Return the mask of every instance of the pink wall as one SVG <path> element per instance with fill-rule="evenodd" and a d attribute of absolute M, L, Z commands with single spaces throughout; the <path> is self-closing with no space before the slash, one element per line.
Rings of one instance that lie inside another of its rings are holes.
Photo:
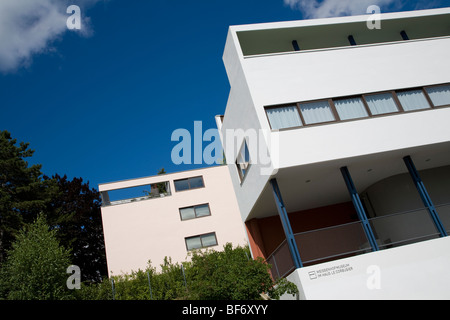
<path fill-rule="evenodd" d="M 146 268 L 149 258 L 154 266 L 158 269 L 165 256 L 171 257 L 173 262 L 179 262 L 187 260 L 187 251 L 184 238 L 212 232 L 216 233 L 218 245 L 210 248 L 220 251 L 227 242 L 231 242 L 234 246 L 247 244 L 247 240 L 228 170 L 227 166 L 219 166 L 210 168 L 187 171 L 159 176 L 100 185 L 100 191 L 105 191 L 120 187 L 151 183 L 170 180 L 170 188 L 173 195 L 164 197 L 106 207 L 102 207 L 102 215 L 109 275 L 116 275 L 122 273 L 128 273 L 134 270 Z M 209 203 L 211 215 L 194 219 L 181 221 L 179 208 L 202 204 Z M 205 187 L 201 188 L 176 192 L 174 187 L 173 180 L 196 176 L 203 175 Z"/>

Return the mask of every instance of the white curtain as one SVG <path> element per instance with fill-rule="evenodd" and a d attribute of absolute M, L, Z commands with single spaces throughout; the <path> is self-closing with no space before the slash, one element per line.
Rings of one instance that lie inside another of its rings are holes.
<path fill-rule="evenodd" d="M 426 88 L 428 94 L 434 105 L 435 106 L 439 106 L 450 105 L 450 85 L 443 85 L 445 86 L 440 86 L 428 88 Z"/>
<path fill-rule="evenodd" d="M 316 102 L 302 104 L 300 105 L 301 111 L 306 124 L 311 124 L 331 121 L 335 120 L 334 116 L 328 103 L 328 101 L 320 101 Z"/>
<path fill-rule="evenodd" d="M 345 120 L 352 119 L 367 117 L 368 114 L 363 103 L 362 99 L 358 97 L 354 98 L 333 100 L 337 110 L 337 111 L 341 120 Z"/>
<path fill-rule="evenodd" d="M 272 129 L 280 129 L 294 127 L 302 126 L 301 120 L 297 110 L 296 106 L 287 106 L 283 107 L 266 109 L 269 121 Z"/>
<path fill-rule="evenodd" d="M 398 111 L 398 109 L 393 98 L 391 93 L 384 93 L 380 94 L 372 95 L 365 96 L 367 102 L 371 112 L 373 115 L 389 113 L 396 112 Z"/>
<path fill-rule="evenodd" d="M 402 106 L 405 111 L 425 109 L 430 107 L 430 106 L 422 90 L 408 90 L 410 91 L 405 91 L 397 92 L 397 96 Z"/>

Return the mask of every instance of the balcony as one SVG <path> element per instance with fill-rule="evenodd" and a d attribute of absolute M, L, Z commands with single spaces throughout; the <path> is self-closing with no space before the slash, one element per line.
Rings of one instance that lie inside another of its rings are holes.
<path fill-rule="evenodd" d="M 361 221 L 354 222 L 293 234 L 304 266 L 308 266 L 339 259 L 372 252 L 372 248 L 364 232 Z M 438 238 L 439 234 L 426 208 L 416 209 L 368 219 L 375 234 L 379 250 L 384 250 L 418 242 Z M 266 262 L 270 265 L 273 278 L 287 277 L 295 268 L 286 240 L 283 240 L 277 248 L 267 257 Z M 450 203 L 436 205 L 436 209 L 447 232 L 450 233 Z"/>
<path fill-rule="evenodd" d="M 117 189 L 101 191 L 102 201 L 102 207 L 131 203 L 146 200 L 171 196 L 171 193 L 169 181 L 160 182 L 149 184 Z"/>
<path fill-rule="evenodd" d="M 350 47 L 357 45 L 377 45 L 387 43 L 395 43 L 407 40 L 417 40 L 448 36 L 449 32 L 448 11 L 442 10 L 416 17 L 403 17 L 397 14 L 383 15 L 381 23 L 383 28 L 375 29 L 368 28 L 367 20 L 370 16 L 343 17 L 324 20 L 311 20 L 274 24 L 258 25 L 250 27 L 246 26 L 237 26 L 236 32 L 242 54 L 244 58 L 273 54 L 283 54 L 295 52 L 307 52 L 313 50 L 319 50 Z M 348 38 L 352 34 L 352 41 Z"/>

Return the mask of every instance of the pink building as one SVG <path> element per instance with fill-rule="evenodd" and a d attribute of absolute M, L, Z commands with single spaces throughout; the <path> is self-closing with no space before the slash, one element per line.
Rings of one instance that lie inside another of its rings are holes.
<path fill-rule="evenodd" d="M 188 252 L 193 249 L 206 248 L 221 250 L 228 241 L 235 246 L 248 244 L 227 165 L 206 168 L 109 183 L 99 184 L 99 190 L 103 198 L 102 216 L 109 276 L 124 273 L 129 273 L 133 270 L 145 269 L 149 260 L 158 269 L 166 256 L 171 257 L 173 262 L 180 262 L 188 259 Z"/>

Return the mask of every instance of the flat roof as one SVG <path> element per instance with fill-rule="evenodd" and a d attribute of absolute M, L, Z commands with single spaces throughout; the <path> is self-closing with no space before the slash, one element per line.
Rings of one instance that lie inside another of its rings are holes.
<path fill-rule="evenodd" d="M 166 181 L 174 179 L 181 179 L 186 178 L 192 176 L 192 177 L 199 173 L 211 170 L 217 170 L 217 168 L 223 167 L 228 169 L 226 165 L 215 165 L 206 167 L 187 170 L 157 175 L 143 177 L 128 179 L 120 180 L 112 182 L 102 183 L 98 184 L 99 188 L 99 192 L 109 191 L 113 190 L 126 188 L 145 185 L 150 184 Z"/>
<path fill-rule="evenodd" d="M 296 27 L 300 27 L 324 25 L 336 24 L 366 21 L 370 14 L 361 15 L 337 17 L 326 18 L 310 19 L 277 22 L 273 22 L 252 24 L 233 25 L 229 27 L 233 31 L 258 30 L 275 29 Z M 386 20 L 406 18 L 419 17 L 432 16 L 446 14 L 450 14 L 450 6 L 445 8 L 419 10 L 388 13 L 381 13 L 380 18 L 382 20 Z"/>

